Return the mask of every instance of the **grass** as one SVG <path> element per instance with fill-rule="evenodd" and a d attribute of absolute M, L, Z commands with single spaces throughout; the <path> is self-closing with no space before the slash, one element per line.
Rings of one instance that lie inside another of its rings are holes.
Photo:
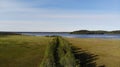
<path fill-rule="evenodd" d="M 60 37 L 61 38 L 54 39 L 52 39 L 56 37 L 46 37 L 32 36 L 14 35 L 10 35 L 12 36 L 6 35 L 8 36 L 0 36 L 0 67 L 40 67 L 41 62 L 45 64 L 47 61 L 45 60 L 48 60 L 48 63 L 51 62 L 50 64 L 54 65 L 52 66 L 51 67 L 58 67 L 58 65 L 63 66 L 61 67 L 79 67 L 79 65 L 77 66 L 75 65 L 78 64 L 80 64 L 80 67 L 116 67 L 120 67 L 120 40 L 118 39 L 104 39 L 86 38 L 66 38 L 64 39 Z M 51 66 L 45 66 L 48 67 L 49 67 Z"/>
<path fill-rule="evenodd" d="M 12 35 L 14 36 L 0 36 L 0 67 L 38 67 L 40 64 L 44 56 L 45 51 L 46 47 L 50 42 L 52 39 L 53 38 L 47 37 L 43 37 L 27 36 L 23 36 L 17 35 L 19 36 L 15 35 L 17 36 Z"/>
<path fill-rule="evenodd" d="M 58 54 L 59 60 L 61 67 L 75 67 L 79 65 L 76 64 L 76 60 L 72 51 L 72 48 L 69 42 L 62 38 L 59 38 L 59 43 L 58 52 L 59 56 Z"/>
<path fill-rule="evenodd" d="M 96 63 L 96 66 L 93 66 L 93 67 L 103 66 L 103 67 L 120 67 L 120 40 L 117 40 L 117 39 L 95 39 L 93 38 L 93 39 L 92 38 L 87 39 L 87 38 L 82 38 L 80 39 L 80 38 L 66 38 L 69 42 L 72 43 L 73 46 L 79 48 L 80 51 L 85 52 L 80 55 L 78 55 L 82 57 L 82 59 L 79 60 L 85 59 L 83 61 L 85 62 L 85 60 L 90 60 L 89 62 L 92 62 L 92 63 L 95 62 Z M 91 53 L 89 55 L 92 55 L 91 60 L 90 59 L 85 58 L 85 56 L 88 56 L 88 53 Z M 94 58 L 93 57 L 96 57 L 96 59 Z M 93 54 L 96 54 L 93 56 Z M 87 53 L 86 55 L 85 53 Z M 97 57 L 95 55 L 97 55 Z M 88 63 L 87 61 L 86 63 Z M 84 56 L 84 57 L 83 56 Z M 84 64 L 85 64 L 85 63 Z"/>
<path fill-rule="evenodd" d="M 58 58 L 55 58 L 55 56 L 57 45 L 57 39 L 55 39 L 57 38 L 53 39 L 53 41 L 48 45 L 47 46 L 46 52 L 45 53 L 44 58 L 41 64 L 40 63 L 40 67 L 56 67 L 56 65 L 57 65 L 55 60 Z"/>
<path fill-rule="evenodd" d="M 39 67 L 76 67 L 77 65 L 76 66 L 76 62 L 73 52 L 72 54 L 72 50 L 71 47 L 67 41 L 66 41 L 61 37 L 55 37 L 55 38 L 49 46 L 48 44 L 46 51 L 44 59 L 42 62 L 41 66 Z"/>

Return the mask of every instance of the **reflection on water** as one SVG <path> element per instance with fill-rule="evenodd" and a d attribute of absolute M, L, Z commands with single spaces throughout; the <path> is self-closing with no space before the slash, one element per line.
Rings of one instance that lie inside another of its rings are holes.
<path fill-rule="evenodd" d="M 105 38 L 116 39 L 120 39 L 120 34 L 76 34 L 62 33 L 51 33 L 46 32 L 42 33 L 23 33 L 21 34 L 27 35 L 40 36 L 49 36 L 56 35 L 65 37 L 78 38 Z"/>

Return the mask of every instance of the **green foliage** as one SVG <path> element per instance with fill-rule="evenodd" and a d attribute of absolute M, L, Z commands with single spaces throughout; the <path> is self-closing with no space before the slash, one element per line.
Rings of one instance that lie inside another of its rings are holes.
<path fill-rule="evenodd" d="M 70 33 L 73 34 L 120 34 L 120 30 L 112 31 L 104 31 L 100 30 L 96 31 L 82 30 L 78 30 L 80 31 L 74 31 Z"/>
<path fill-rule="evenodd" d="M 42 62 L 40 67 L 76 67 L 77 66 L 75 58 L 73 52 L 72 54 L 72 50 L 70 44 L 65 40 L 61 37 L 57 37 L 53 40 L 52 44 L 48 45 L 48 48 L 47 48 L 43 62 Z"/>
<path fill-rule="evenodd" d="M 44 56 L 45 50 L 47 46 L 50 42 L 53 39 L 48 37 L 29 36 L 15 35 L 10 35 L 8 36 L 0 36 L 0 67 L 38 67 L 39 65 L 42 61 Z"/>
<path fill-rule="evenodd" d="M 48 45 L 46 51 L 43 62 L 42 62 L 40 67 L 56 67 L 54 55 L 55 50 L 57 45 L 56 44 L 56 40 L 55 39 L 50 43 L 52 44 Z"/>

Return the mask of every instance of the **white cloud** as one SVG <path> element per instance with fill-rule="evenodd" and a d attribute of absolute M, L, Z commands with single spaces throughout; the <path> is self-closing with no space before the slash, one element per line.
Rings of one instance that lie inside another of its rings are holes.
<path fill-rule="evenodd" d="M 63 29 L 65 30 L 69 30 L 76 29 L 76 27 L 81 28 L 83 27 L 84 28 L 88 26 L 89 27 L 93 26 L 98 27 L 100 26 L 98 25 L 105 26 L 110 26 L 110 25 L 114 26 L 118 26 L 120 24 L 116 24 L 120 22 L 120 14 L 118 13 L 113 13 L 107 12 L 109 13 L 98 11 L 99 12 L 90 11 L 92 12 L 77 10 L 79 11 L 73 10 L 51 9 L 39 7 L 40 8 L 29 7 L 35 5 L 35 3 L 38 3 L 36 2 L 41 0 L 39 0 L 29 3 L 23 3 L 19 1 L 19 2 L 16 0 L 0 0 L 0 30 L 27 30 L 32 30 L 39 31 L 44 29 L 46 31 L 54 31 L 59 29 L 59 31 L 61 30 L 62 32 L 63 27 L 67 27 Z M 50 0 L 49 0 L 46 2 L 45 1 L 39 2 L 37 2 L 41 4 L 41 5 L 49 3 Z M 52 3 L 51 1 L 50 3 Z"/>
<path fill-rule="evenodd" d="M 89 19 L 102 20 L 106 20 L 111 19 L 109 20 L 114 19 L 112 20 L 119 19 L 120 18 L 120 14 L 106 14 L 108 13 L 104 14 L 93 14 L 78 12 L 80 13 L 73 13 L 69 11 L 67 12 L 62 12 L 61 10 L 55 11 L 57 10 L 48 10 L 44 9 L 46 10 L 42 9 L 33 9 L 29 8 L 31 9 L 18 9 L 18 10 L 14 12 L 10 12 L 9 10 L 9 12 L 5 12 L 4 10 L 4 12 L 0 12 L 0 18 L 11 18 L 22 19 L 20 20 L 25 19 L 30 19 L 30 20 L 34 19 L 32 20 L 36 19 L 40 19 L 44 18 L 51 19 Z"/>
<path fill-rule="evenodd" d="M 103 13 L 99 14 L 99 12 L 97 13 L 92 12 L 94 13 L 86 13 L 82 11 L 80 11 L 80 10 L 76 12 L 76 11 L 73 10 L 73 11 L 68 10 L 54 9 L 36 8 L 31 8 L 33 7 L 29 8 L 24 6 L 31 5 L 38 2 L 38 3 L 43 4 L 47 3 L 51 0 L 47 0 L 43 1 L 37 0 L 27 3 L 22 3 L 21 1 L 17 0 L 0 0 L 1 4 L 0 6 L 4 8 L 5 9 L 1 9 L 0 12 L 0 18 L 6 18 L 6 19 L 10 18 L 8 19 L 13 18 L 20 19 L 22 20 L 23 18 L 30 19 L 38 19 L 43 18 L 62 19 L 93 19 L 97 20 L 98 18 L 98 20 L 109 19 L 118 19 L 120 18 L 120 14 L 113 14 L 109 13 L 101 14 Z"/>

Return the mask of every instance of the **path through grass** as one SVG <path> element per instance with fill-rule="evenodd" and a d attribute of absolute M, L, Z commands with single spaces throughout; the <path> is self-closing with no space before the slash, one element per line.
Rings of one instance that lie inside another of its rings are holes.
<path fill-rule="evenodd" d="M 45 55 L 44 59 L 40 66 L 41 67 L 76 67 L 79 65 L 75 63 L 77 62 L 76 61 L 73 52 L 72 54 L 72 49 L 69 43 L 61 37 L 56 37 L 50 45 L 48 45 Z"/>

